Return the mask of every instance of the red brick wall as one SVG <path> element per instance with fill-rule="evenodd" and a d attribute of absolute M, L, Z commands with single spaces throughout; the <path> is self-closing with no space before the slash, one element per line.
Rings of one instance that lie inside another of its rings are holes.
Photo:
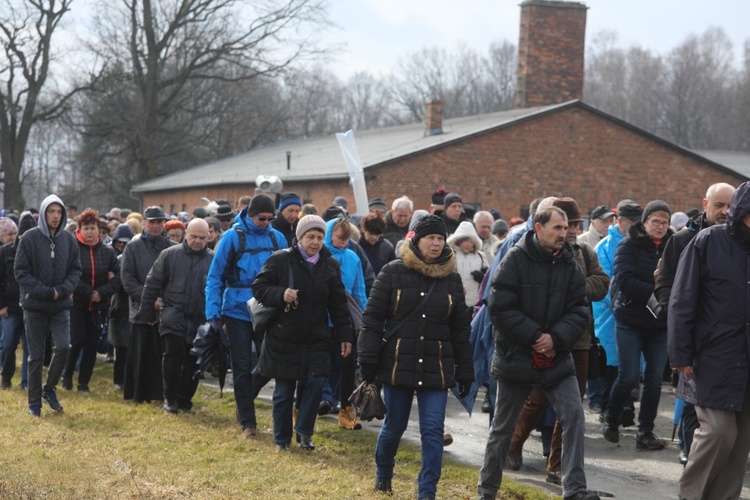
<path fill-rule="evenodd" d="M 582 3 L 539 0 L 528 0 L 521 4 L 521 13 L 517 76 L 516 107 L 521 108 L 560 103 L 575 99 L 582 99 L 584 67 L 584 53 L 586 14 L 587 7 Z"/>

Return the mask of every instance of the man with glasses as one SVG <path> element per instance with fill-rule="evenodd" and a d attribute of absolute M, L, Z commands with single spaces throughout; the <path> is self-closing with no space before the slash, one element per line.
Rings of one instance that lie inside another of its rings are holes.
<path fill-rule="evenodd" d="M 216 329 L 220 329 L 223 322 L 230 340 L 233 382 L 237 407 L 236 414 L 245 438 L 253 438 L 258 434 L 252 390 L 253 374 L 253 343 L 259 353 L 263 337 L 254 332 L 251 318 L 246 304 L 252 297 L 251 285 L 266 260 L 274 251 L 287 247 L 286 237 L 270 225 L 275 218 L 274 200 L 262 193 L 253 197 L 249 205 L 236 216 L 232 228 L 224 233 L 216 249 L 206 282 L 206 317 Z"/>

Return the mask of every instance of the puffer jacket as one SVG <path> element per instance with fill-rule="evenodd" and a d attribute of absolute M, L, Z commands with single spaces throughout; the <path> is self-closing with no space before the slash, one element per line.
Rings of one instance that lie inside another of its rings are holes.
<path fill-rule="evenodd" d="M 280 245 L 280 247 L 290 247 L 293 245 L 295 238 L 295 232 L 297 223 L 291 224 L 279 213 L 278 213 L 275 220 L 271 224 L 273 228 L 283 234 L 286 240 L 286 245 Z"/>
<path fill-rule="evenodd" d="M 15 256 L 18 244 L 17 240 L 4 245 L 0 249 L 0 286 L 3 290 L 0 294 L 0 309 L 7 307 L 10 312 L 21 313 L 22 311 L 20 304 L 20 290 L 14 274 L 14 268 Z"/>
<path fill-rule="evenodd" d="M 393 222 L 392 212 L 388 211 L 385 216 L 386 224 L 386 228 L 383 235 L 385 239 L 391 243 L 395 247 L 397 243 L 405 238 L 409 230 L 409 224 L 407 224 L 402 228 L 396 225 L 394 221 Z"/>
<path fill-rule="evenodd" d="M 455 272 L 455 257 L 450 247 L 446 245 L 441 256 L 430 264 L 425 262 L 410 239 L 399 248 L 399 258 L 385 265 L 374 284 L 363 317 L 363 325 L 358 342 L 359 363 L 378 366 L 377 379 L 388 384 L 418 388 L 447 389 L 454 387 L 457 381 L 470 382 L 474 379 L 471 345 L 469 341 L 471 313 L 465 302 L 460 276 Z M 383 332 L 392 329 L 406 319 L 422 301 L 434 281 L 435 286 L 421 312 L 413 316 L 383 345 Z"/>
<path fill-rule="evenodd" d="M 232 228 L 223 234 L 217 246 L 206 283 L 205 295 L 206 299 L 205 315 L 208 320 L 226 316 L 250 322 L 251 318 L 246 303 L 254 296 L 251 286 L 256 276 L 273 252 L 287 247 L 286 237 L 270 225 L 263 229 L 255 225 L 247 214 L 249 207 L 245 207 L 235 218 L 235 222 Z M 237 230 L 245 231 L 245 251 L 241 255 L 235 267 L 233 266 L 236 255 L 239 250 L 240 237 Z"/>
<path fill-rule="evenodd" d="M 608 291 L 603 300 L 597 301 L 592 304 L 594 320 L 594 332 L 606 352 L 607 366 L 618 366 L 618 357 L 615 334 L 615 320 L 613 315 L 612 302 Z M 610 278 L 611 285 L 615 254 L 617 246 L 625 238 L 619 231 L 619 227 L 615 225 L 608 228 L 608 235 L 596 245 L 595 250 L 602 269 Z"/>
<path fill-rule="evenodd" d="M 750 270 L 750 232 L 741 219 L 750 212 L 750 182 L 744 182 L 736 191 L 729 208 L 726 224 L 714 225 L 699 232 L 689 243 L 680 257 L 669 303 L 668 326 L 668 349 L 671 365 L 675 367 L 693 366 L 694 392 L 681 376 L 676 396 L 696 405 L 739 412 L 749 403 L 744 400 L 750 369 L 750 326 L 747 317 L 750 306 L 750 285 L 748 281 Z"/>
<path fill-rule="evenodd" d="M 335 341 L 352 342 L 354 337 L 339 264 L 324 245 L 321 249 L 318 262 L 313 265 L 305 261 L 299 248 L 296 244 L 290 249 L 276 252 L 268 259 L 252 285 L 254 297 L 264 305 L 279 308 L 279 312 L 269 326 L 264 338 L 257 368 L 264 377 L 303 380 L 310 374 L 326 376 L 330 373 L 330 353 Z M 298 304 L 287 309 L 283 298 L 284 292 L 289 286 L 289 264 L 291 260 L 293 277 L 293 287 L 298 290 Z M 329 314 L 336 333 L 336 340 L 328 324 Z"/>
<path fill-rule="evenodd" d="M 73 305 L 72 294 L 75 289 L 81 274 L 80 252 L 75 237 L 64 229 L 67 221 L 67 212 L 63 203 L 57 195 L 50 195 L 44 199 L 40 207 L 39 227 L 28 230 L 19 242 L 14 265 L 15 276 L 20 288 L 20 298 L 23 309 L 38 311 L 52 315 L 68 309 Z M 45 214 L 49 205 L 55 203 L 62 207 L 62 217 L 59 227 L 52 237 L 48 227 Z M 59 299 L 54 298 L 56 291 Z"/>
<path fill-rule="evenodd" d="M 358 243 L 366 255 L 376 277 L 384 265 L 396 258 L 393 244 L 382 236 L 380 238 L 374 245 L 369 243 L 363 233 Z"/>
<path fill-rule="evenodd" d="M 140 315 L 146 321 L 152 322 L 158 319 L 153 305 L 158 297 L 162 297 L 163 306 L 159 313 L 159 331 L 161 335 L 170 334 L 185 338 L 190 345 L 197 334 L 197 328 L 204 322 L 205 296 L 204 297 L 206 279 L 214 252 L 206 247 L 200 251 L 195 251 L 188 244 L 186 240 L 180 244 L 170 247 L 160 254 L 149 272 L 143 290 Z"/>
<path fill-rule="evenodd" d="M 654 273 L 665 247 L 674 232 L 670 228 L 659 245 L 648 235 L 642 222 L 636 222 L 629 228 L 628 235 L 618 246 L 615 255 L 613 277 L 614 286 L 619 294 L 614 298 L 614 319 L 634 328 L 646 331 L 655 330 L 663 330 L 667 327 L 665 318 L 655 318 L 647 308 L 646 305 L 655 288 Z"/>
<path fill-rule="evenodd" d="M 105 245 L 99 237 L 93 245 L 85 244 L 78 230 L 76 234 L 81 257 L 82 274 L 73 296 L 75 306 L 88 311 L 108 309 L 110 298 L 121 288 L 121 280 L 119 274 L 119 262 L 112 247 Z M 98 291 L 101 299 L 99 302 L 92 302 L 91 297 L 95 291 Z M 114 273 L 114 278 L 108 279 L 108 272 Z"/>
<path fill-rule="evenodd" d="M 499 265 L 493 277 L 488 306 L 495 339 L 495 353 L 492 370 L 492 377 L 519 384 L 548 387 L 575 373 L 571 351 L 586 329 L 589 319 L 584 274 L 575 259 L 572 247 L 567 242 L 556 256 L 541 246 L 534 231 L 528 231 L 506 255 Z M 543 333 L 550 333 L 554 344 L 555 354 L 552 367 L 541 370 L 533 369 L 533 345 Z"/>
<path fill-rule="evenodd" d="M 162 251 L 176 244 L 164 234 L 157 237 L 149 237 L 145 231 L 141 234 L 135 237 L 127 244 L 121 258 L 121 279 L 123 287 L 129 298 L 129 322 L 135 324 L 144 324 L 149 323 L 140 316 L 140 306 L 143 289 L 147 276 L 153 264 Z"/>

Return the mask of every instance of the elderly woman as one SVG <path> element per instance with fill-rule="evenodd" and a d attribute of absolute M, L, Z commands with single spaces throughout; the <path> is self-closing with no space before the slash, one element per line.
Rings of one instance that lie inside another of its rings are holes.
<path fill-rule="evenodd" d="M 172 241 L 176 243 L 182 243 L 185 233 L 186 227 L 184 223 L 179 220 L 170 220 L 165 223 L 164 229 L 167 233 L 168 238 Z"/>
<path fill-rule="evenodd" d="M 418 498 L 434 498 L 442 467 L 444 423 L 448 389 L 458 385 L 462 397 L 466 396 L 474 378 L 471 346 L 469 341 L 471 313 L 465 301 L 461 278 L 455 270 L 455 255 L 446 243 L 446 226 L 441 217 L 426 214 L 414 227 L 401 246 L 398 259 L 384 265 L 374 284 L 363 316 L 363 327 L 358 340 L 359 361 L 362 377 L 369 382 L 379 381 L 383 383 L 384 401 L 388 410 L 378 438 L 375 454 L 376 466 L 376 491 L 390 492 L 396 453 L 401 437 L 407 426 L 413 398 L 417 396 L 422 449 L 422 467 L 418 480 Z"/>
<path fill-rule="evenodd" d="M 273 397 L 274 442 L 278 451 L 288 449 L 292 436 L 292 420 L 295 388 L 298 380 L 304 384 L 295 430 L 302 449 L 314 450 L 312 437 L 323 386 L 330 371 L 330 350 L 337 339 L 340 343 L 342 357 L 350 356 L 353 335 L 339 263 L 324 245 L 326 226 L 324 220 L 315 215 L 308 215 L 299 220 L 295 233 L 296 239 L 291 249 L 278 251 L 269 257 L 252 285 L 253 296 L 264 305 L 279 308 L 280 312 L 269 325 L 260 352 L 258 370 L 262 376 L 276 379 Z M 329 313 L 337 338 L 328 326 Z"/>

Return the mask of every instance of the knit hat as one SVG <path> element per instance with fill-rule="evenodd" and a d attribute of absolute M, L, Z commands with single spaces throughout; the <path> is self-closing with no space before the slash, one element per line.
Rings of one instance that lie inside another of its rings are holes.
<path fill-rule="evenodd" d="M 447 237 L 447 228 L 444 220 L 440 217 L 433 214 L 429 214 L 420 219 L 419 221 L 414 227 L 412 241 L 416 245 L 421 238 L 430 234 L 438 234 Z"/>
<path fill-rule="evenodd" d="M 113 241 L 128 242 L 134 237 L 133 229 L 127 224 L 120 224 L 115 230 L 112 237 Z"/>
<path fill-rule="evenodd" d="M 566 214 L 569 223 L 572 222 L 580 222 L 584 221 L 579 207 L 577 203 L 573 198 L 567 197 L 562 197 L 564 198 L 559 198 L 553 202 L 553 206 L 557 207 L 563 210 Z"/>
<path fill-rule="evenodd" d="M 324 211 L 322 215 L 322 219 L 326 222 L 336 218 L 342 217 L 348 219 L 348 214 L 344 208 L 340 206 L 331 206 Z"/>
<path fill-rule="evenodd" d="M 493 224 L 491 229 L 491 233 L 496 235 L 499 234 L 504 234 L 509 232 L 509 226 L 506 221 L 502 219 L 497 219 Z"/>
<path fill-rule="evenodd" d="M 236 215 L 231 206 L 227 205 L 219 205 L 216 210 L 212 217 L 214 217 L 221 221 L 229 221 L 233 219 Z M 272 214 L 275 210 L 270 210 Z"/>
<path fill-rule="evenodd" d="M 260 213 L 269 213 L 274 214 L 275 210 L 274 201 L 268 196 L 262 193 L 254 195 L 248 207 L 247 215 L 251 217 L 256 215 Z"/>
<path fill-rule="evenodd" d="M 456 193 L 449 193 L 445 195 L 443 203 L 444 207 L 448 207 L 454 203 L 458 202 L 459 203 L 463 203 L 461 197 Z"/>
<path fill-rule="evenodd" d="M 599 205 L 591 211 L 590 217 L 591 221 L 595 219 L 604 220 L 616 214 L 607 206 L 605 205 Z"/>
<path fill-rule="evenodd" d="M 204 219 L 210 215 L 207 209 L 203 207 L 199 206 L 194 209 L 192 213 L 195 218 L 199 218 Z"/>
<path fill-rule="evenodd" d="M 301 210 L 302 203 L 301 199 L 299 195 L 293 192 L 286 192 L 281 195 L 280 200 L 279 211 L 284 210 L 287 206 L 292 205 L 298 205 Z"/>
<path fill-rule="evenodd" d="M 184 223 L 178 220 L 168 220 L 163 228 L 167 231 L 168 231 L 172 229 L 180 229 L 184 231 L 185 227 Z"/>
<path fill-rule="evenodd" d="M 148 206 L 144 212 L 144 220 L 166 220 L 166 215 L 163 208 L 159 206 Z"/>
<path fill-rule="evenodd" d="M 0 217 L 0 236 L 13 233 L 17 233 L 18 229 L 17 226 L 13 220 L 7 217 Z"/>
<path fill-rule="evenodd" d="M 295 234 L 298 241 L 301 240 L 305 233 L 314 229 L 320 231 L 325 235 L 326 231 L 326 223 L 320 216 L 309 214 L 301 218 L 297 224 L 297 226 Z"/>
<path fill-rule="evenodd" d="M 427 215 L 429 215 L 428 211 L 420 209 L 414 211 L 410 220 L 409 227 L 409 231 L 413 231 L 419 221 Z"/>
<path fill-rule="evenodd" d="M 667 215 L 671 217 L 672 212 L 670 207 L 665 201 L 661 200 L 653 200 L 648 203 L 644 209 L 641 219 L 642 222 L 645 222 L 652 213 L 661 211 L 667 213 Z"/>
<path fill-rule="evenodd" d="M 493 208 L 491 208 L 488 212 L 492 215 L 493 219 L 493 220 L 497 221 L 497 220 L 501 219 L 501 215 L 499 211 L 497 209 Z"/>
<path fill-rule="evenodd" d="M 643 214 L 643 208 L 639 205 L 631 200 L 623 200 L 618 203 L 617 208 L 617 213 L 618 217 L 623 217 L 635 222 L 641 219 L 641 217 Z"/>
<path fill-rule="evenodd" d="M 684 227 L 687 223 L 689 219 L 686 213 L 679 211 L 672 214 L 670 224 L 675 228 L 679 230 Z"/>
<path fill-rule="evenodd" d="M 377 197 L 370 199 L 368 202 L 368 207 L 370 210 L 374 209 L 378 209 L 387 210 L 387 206 L 385 202 L 382 198 Z"/>
<path fill-rule="evenodd" d="M 338 196 L 333 199 L 332 205 L 334 206 L 338 206 L 342 207 L 346 209 L 348 208 L 348 202 L 345 197 L 341 196 Z"/>
<path fill-rule="evenodd" d="M 445 195 L 446 195 L 447 191 L 443 188 L 438 188 L 435 193 L 432 194 L 432 204 L 437 205 L 443 205 Z"/>

